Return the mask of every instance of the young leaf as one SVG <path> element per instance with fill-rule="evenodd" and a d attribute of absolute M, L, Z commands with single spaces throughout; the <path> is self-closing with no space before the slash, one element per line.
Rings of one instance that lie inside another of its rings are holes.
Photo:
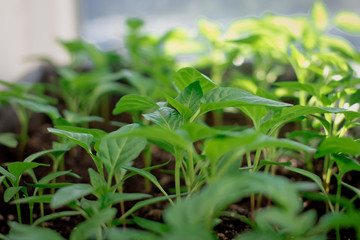
<path fill-rule="evenodd" d="M 26 190 L 26 188 L 22 186 L 18 186 L 14 187 L 10 187 L 5 190 L 4 195 L 4 200 L 5 202 L 9 202 L 18 192 L 22 190 Z"/>
<path fill-rule="evenodd" d="M 165 97 L 169 104 L 173 106 L 181 115 L 186 121 L 190 119 L 192 117 L 193 113 L 190 109 L 181 103 L 171 97 L 166 95 Z"/>
<path fill-rule="evenodd" d="M 109 174 L 111 175 L 119 170 L 123 166 L 127 163 L 135 159 L 142 151 L 146 145 L 146 139 L 142 137 L 125 137 L 120 135 L 125 134 L 130 134 L 135 130 L 139 128 L 139 125 L 135 124 L 131 124 L 126 126 L 125 126 L 116 131 L 109 134 L 102 138 L 100 143 L 99 148 L 98 156 L 104 164 Z"/>
<path fill-rule="evenodd" d="M 152 196 L 148 194 L 138 193 L 112 193 L 108 192 L 103 195 L 102 195 L 100 199 L 102 208 L 107 208 L 112 206 L 123 201 L 132 201 L 141 199 L 145 198 L 149 198 L 152 197 Z"/>
<path fill-rule="evenodd" d="M 88 169 L 91 185 L 92 185 L 94 189 L 93 194 L 99 198 L 107 192 L 107 184 L 105 180 L 101 175 L 91 168 Z"/>
<path fill-rule="evenodd" d="M 91 238 L 96 235 L 100 227 L 109 222 L 113 219 L 116 213 L 116 209 L 112 208 L 106 208 L 108 209 L 104 209 L 97 213 L 93 216 L 85 221 L 79 224 L 76 229 L 72 232 L 70 236 L 70 240 L 86 240 Z"/>
<path fill-rule="evenodd" d="M 311 13 L 311 15 L 316 27 L 320 30 L 323 31 L 325 30 L 328 24 L 328 13 L 326 8 L 323 2 L 319 1 L 315 1 L 312 8 Z"/>
<path fill-rule="evenodd" d="M 14 183 L 16 182 L 16 177 L 11 173 L 2 167 L 0 165 L 0 173 L 4 175 L 3 176 L 7 177 L 8 179 Z"/>
<path fill-rule="evenodd" d="M 16 138 L 15 134 L 11 133 L 0 133 L 0 144 L 4 145 L 8 147 L 15 148 L 17 146 L 18 142 Z"/>
<path fill-rule="evenodd" d="M 356 34 L 360 32 L 360 16 L 357 14 L 353 12 L 347 11 L 340 11 L 335 17 L 335 25 L 341 29 L 347 32 L 351 33 Z"/>
<path fill-rule="evenodd" d="M 11 228 L 10 234 L 9 235 L 9 239 L 18 239 L 37 240 L 41 239 L 58 240 L 64 240 L 57 232 L 49 229 L 45 228 L 36 227 L 27 225 L 23 225 L 16 222 L 10 222 L 9 224 Z"/>
<path fill-rule="evenodd" d="M 80 124 L 90 122 L 104 122 L 104 119 L 98 116 L 89 116 L 74 112 L 68 110 L 64 110 L 63 113 L 67 122 L 74 124 Z"/>
<path fill-rule="evenodd" d="M 144 240 L 158 240 L 159 238 L 160 237 L 152 233 L 146 231 L 131 229 L 129 228 L 125 229 L 111 228 L 107 233 L 106 238 L 104 239 L 114 240 L 118 240 L 120 235 L 122 240 L 135 240 L 139 239 Z"/>
<path fill-rule="evenodd" d="M 47 114 L 52 120 L 54 120 L 61 117 L 61 116 L 56 107 L 47 104 L 41 103 L 40 103 L 28 100 L 24 100 L 15 98 L 10 101 L 12 101 L 23 106 L 28 109 L 34 112 L 43 113 Z"/>
<path fill-rule="evenodd" d="M 48 128 L 48 130 L 49 132 L 59 136 L 62 137 L 63 137 L 77 144 L 83 148 L 88 152 L 91 153 L 91 144 L 93 141 L 93 135 L 86 133 L 80 133 L 63 130 L 54 128 Z"/>
<path fill-rule="evenodd" d="M 65 152 L 69 150 L 69 148 L 65 148 L 61 149 L 57 149 L 45 150 L 32 154 L 25 159 L 24 162 L 31 162 L 40 157 L 48 154 L 55 153 L 61 153 Z"/>
<path fill-rule="evenodd" d="M 334 154 L 333 156 L 336 163 L 339 169 L 339 175 L 341 176 L 350 171 L 360 171 L 360 165 L 357 161 L 342 154 Z"/>
<path fill-rule="evenodd" d="M 52 195 L 43 195 L 39 196 L 32 196 L 19 199 L 12 201 L 11 204 L 15 204 L 32 203 L 50 203 L 52 198 Z"/>
<path fill-rule="evenodd" d="M 147 114 L 143 114 L 143 115 L 146 119 L 155 123 L 160 126 L 170 129 L 176 129 L 180 127 L 184 124 L 184 120 L 182 116 L 175 110 L 171 108 L 167 107 L 162 107 L 157 110 L 157 111 Z"/>
<path fill-rule="evenodd" d="M 203 92 L 199 81 L 197 81 L 192 83 L 183 90 L 175 99 L 176 100 L 194 112 L 199 108 L 201 98 L 203 97 Z"/>
<path fill-rule="evenodd" d="M 61 211 L 63 212 L 58 212 L 46 215 L 37 219 L 33 224 L 33 226 L 36 226 L 44 222 L 59 218 L 71 216 L 79 215 L 81 214 L 77 211 Z"/>
<path fill-rule="evenodd" d="M 37 163 L 33 162 L 15 162 L 9 164 L 8 167 L 9 172 L 13 174 L 17 180 L 18 181 L 23 173 L 29 169 L 35 168 L 39 166 L 50 166 L 46 164 Z"/>
<path fill-rule="evenodd" d="M 56 126 L 56 128 L 62 130 L 75 133 L 79 133 L 90 134 L 94 137 L 92 142 L 94 143 L 101 139 L 101 138 L 107 134 L 105 131 L 99 129 L 91 128 L 86 128 L 71 126 Z"/>
<path fill-rule="evenodd" d="M 201 104 L 201 113 L 205 113 L 212 110 L 221 109 L 228 107 L 240 107 L 246 105 L 255 105 L 275 107 L 284 107 L 291 106 L 291 104 L 276 101 L 269 99 L 264 98 L 253 95 L 243 90 L 237 88 L 225 87 L 220 87 L 212 90 L 206 93 L 202 99 Z"/>
<path fill-rule="evenodd" d="M 147 230 L 158 234 L 163 235 L 169 230 L 168 226 L 162 223 L 150 220 L 133 215 L 133 219 L 135 223 L 136 224 L 141 227 Z"/>
<path fill-rule="evenodd" d="M 87 184 L 75 184 L 70 186 L 59 189 L 52 198 L 50 206 L 53 208 L 57 208 L 65 205 L 80 198 L 89 194 L 94 190 L 92 186 Z"/>
<path fill-rule="evenodd" d="M 129 94 L 122 97 L 117 103 L 113 111 L 113 115 L 119 114 L 124 112 L 141 111 L 153 108 L 158 108 L 158 106 L 150 97 L 137 95 L 133 94 Z"/>
<path fill-rule="evenodd" d="M 360 143 L 349 138 L 328 137 L 320 145 L 314 157 L 317 158 L 330 154 L 335 153 L 340 153 L 354 155 L 358 155 L 360 152 Z"/>
<path fill-rule="evenodd" d="M 187 68 L 182 68 L 175 73 L 174 76 L 175 85 L 179 88 L 180 91 L 182 91 L 193 82 L 199 81 L 201 87 L 203 92 L 205 93 L 216 87 L 216 83 L 214 82 L 206 76 L 201 73 L 195 69 L 194 68 L 186 67 Z"/>

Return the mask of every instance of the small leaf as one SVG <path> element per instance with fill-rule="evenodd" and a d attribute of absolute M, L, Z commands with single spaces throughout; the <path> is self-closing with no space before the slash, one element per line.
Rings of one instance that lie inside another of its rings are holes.
<path fill-rule="evenodd" d="M 164 190 L 154 175 L 153 175 L 149 172 L 142 169 L 137 168 L 129 166 L 125 166 L 127 167 L 123 167 L 124 169 L 135 173 L 144 177 L 149 180 L 165 195 L 167 195 L 166 191 Z"/>
<path fill-rule="evenodd" d="M 78 179 L 82 178 L 80 176 L 74 173 L 69 170 L 70 171 L 58 171 L 50 173 L 44 177 L 39 180 L 38 183 L 40 184 L 44 184 L 48 183 L 54 179 L 56 179 L 58 177 L 65 175 L 71 176 L 76 178 Z"/>
<path fill-rule="evenodd" d="M 56 119 L 61 117 L 61 116 L 56 107 L 47 104 L 41 103 L 40 103 L 28 100 L 16 99 L 15 98 L 10 101 L 12 101 L 23 106 L 24 107 L 34 112 L 43 113 L 47 114 L 53 121 Z"/>
<path fill-rule="evenodd" d="M 144 118 L 155 123 L 160 126 L 165 127 L 169 129 L 176 129 L 180 127 L 184 124 L 184 120 L 182 116 L 175 110 L 171 108 L 167 107 L 162 107 L 157 110 L 157 111 L 147 114 L 143 114 Z"/>
<path fill-rule="evenodd" d="M 357 14 L 353 12 L 347 11 L 340 11 L 335 17 L 335 22 L 336 26 L 343 30 L 347 32 L 357 34 L 355 33 L 360 33 L 360 16 Z"/>
<path fill-rule="evenodd" d="M 153 108 L 158 108 L 158 106 L 150 97 L 137 95 L 133 94 L 129 94 L 122 97 L 117 103 L 113 111 L 113 115 L 119 114 L 124 112 L 141 111 Z"/>
<path fill-rule="evenodd" d="M 103 208 L 107 208 L 112 206 L 123 201 L 132 201 L 141 199 L 145 198 L 149 198 L 152 197 L 152 196 L 148 194 L 138 193 L 110 193 L 108 192 L 101 196 L 100 200 Z"/>
<path fill-rule="evenodd" d="M 183 90 L 175 99 L 176 100 L 194 112 L 199 108 L 201 98 L 203 97 L 203 94 L 201 86 L 199 81 L 197 81 L 192 83 Z"/>
<path fill-rule="evenodd" d="M 62 130 L 75 133 L 79 133 L 90 134 L 94 137 L 92 142 L 94 143 L 101 139 L 101 138 L 107 134 L 105 131 L 99 129 L 91 128 L 86 128 L 71 126 L 56 126 L 56 128 Z"/>
<path fill-rule="evenodd" d="M 344 182 L 341 182 L 341 184 L 354 192 L 358 197 L 360 200 L 360 189 L 348 184 Z"/>
<path fill-rule="evenodd" d="M 88 169 L 91 185 L 93 186 L 94 190 L 93 194 L 99 198 L 104 194 L 107 192 L 107 184 L 105 180 L 101 175 L 91 168 Z"/>
<path fill-rule="evenodd" d="M 63 113 L 67 122 L 74 124 L 79 124 L 91 122 L 104 122 L 104 120 L 102 117 L 96 116 L 89 116 L 74 112 L 68 111 L 70 110 L 64 110 Z"/>
<path fill-rule="evenodd" d="M 158 240 L 159 238 L 158 236 L 154 234 L 147 231 L 144 231 L 135 229 L 127 228 L 128 229 L 111 228 L 107 233 L 107 235 L 105 239 L 114 240 L 119 240 L 119 236 L 121 236 L 121 240 L 135 240 L 139 239 L 144 240 Z"/>
<path fill-rule="evenodd" d="M 75 184 L 70 186 L 59 189 L 55 194 L 52 199 L 50 206 L 53 208 L 57 208 L 65 205 L 80 198 L 89 194 L 94 190 L 93 187 L 87 184 Z"/>
<path fill-rule="evenodd" d="M 16 177 L 11 173 L 7 171 L 7 170 L 0 166 L 0 173 L 4 174 L 2 175 L 6 177 L 14 183 L 16 182 Z"/>
<path fill-rule="evenodd" d="M 39 166 L 50 166 L 46 164 L 37 163 L 33 162 L 13 162 L 8 165 L 8 169 L 10 173 L 12 173 L 15 177 L 18 182 L 22 174 L 26 171 L 30 169 L 35 168 Z"/>
<path fill-rule="evenodd" d="M 184 119 L 187 121 L 192 117 L 193 113 L 190 109 L 176 100 L 171 97 L 166 95 L 166 99 L 170 105 L 174 107 L 181 115 L 183 118 Z"/>
<path fill-rule="evenodd" d="M 25 159 L 24 162 L 31 162 L 40 157 L 48 154 L 55 153 L 61 153 L 65 152 L 69 150 L 69 148 L 66 148 L 62 149 L 57 149 L 45 150 L 32 154 Z"/>
<path fill-rule="evenodd" d="M 100 227 L 109 222 L 114 218 L 116 213 L 116 209 L 112 208 L 106 208 L 108 209 L 104 209 L 97 213 L 93 216 L 85 221 L 79 224 L 76 229 L 72 232 L 70 236 L 70 240 L 84 240 L 89 239 L 96 235 Z"/>
<path fill-rule="evenodd" d="M 16 222 L 10 222 L 9 224 L 11 229 L 9 237 L 9 239 L 18 239 L 37 240 L 41 239 L 58 240 L 64 240 L 57 232 L 46 228 L 43 228 L 26 225 L 23 225 Z"/>
<path fill-rule="evenodd" d="M 342 154 L 334 154 L 333 156 L 336 163 L 339 169 L 339 175 L 342 176 L 346 173 L 350 171 L 360 171 L 360 165 L 357 161 Z"/>
<path fill-rule="evenodd" d="M 12 133 L 0 133 L 0 144 L 4 145 L 11 148 L 15 148 L 17 146 L 18 142 L 16 138 L 16 135 Z"/>
<path fill-rule="evenodd" d="M 44 222 L 59 218 L 71 216 L 80 215 L 80 212 L 76 211 L 61 211 L 63 212 L 58 212 L 46 215 L 37 219 L 33 224 L 33 226 L 39 225 L 40 224 Z"/>
<path fill-rule="evenodd" d="M 50 203 L 53 195 L 42 195 L 40 196 L 32 196 L 19 199 L 12 201 L 11 204 L 15 204 L 32 203 Z"/>
<path fill-rule="evenodd" d="M 199 81 L 203 92 L 205 93 L 209 91 L 215 87 L 216 83 L 214 82 L 206 76 L 201 73 L 195 69 L 194 68 L 186 67 L 187 68 L 182 68 L 175 73 L 174 76 L 175 85 L 179 88 L 180 91 L 182 91 L 193 82 Z"/>
<path fill-rule="evenodd" d="M 4 195 L 4 200 L 5 202 L 9 202 L 18 192 L 22 190 L 26 190 L 26 188 L 22 186 L 19 186 L 15 187 L 9 187 L 5 190 Z"/>
<path fill-rule="evenodd" d="M 324 140 L 320 145 L 314 157 L 317 158 L 330 154 L 335 153 L 340 153 L 352 155 L 358 155 L 360 152 L 360 143 L 350 138 L 329 137 Z"/>
<path fill-rule="evenodd" d="M 169 227 L 163 223 L 158 222 L 135 216 L 134 214 L 133 217 L 134 223 L 141 227 L 149 231 L 162 235 L 169 231 Z"/>
<path fill-rule="evenodd" d="M 59 136 L 67 139 L 77 144 L 83 148 L 88 152 L 91 153 L 91 144 L 93 141 L 93 135 L 86 133 L 80 133 L 63 130 L 54 128 L 48 128 L 48 130 L 49 132 Z"/>
<path fill-rule="evenodd" d="M 324 31 L 326 28 L 328 24 L 328 13 L 326 8 L 323 2 L 319 1 L 315 1 L 312 8 L 311 13 L 311 15 L 316 27 L 320 30 Z"/>

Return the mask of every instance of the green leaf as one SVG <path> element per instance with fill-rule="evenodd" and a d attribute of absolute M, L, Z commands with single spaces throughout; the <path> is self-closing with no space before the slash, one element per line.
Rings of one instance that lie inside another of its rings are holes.
<path fill-rule="evenodd" d="M 4 145 L 11 148 L 15 148 L 17 146 L 18 142 L 16 138 L 16 135 L 12 133 L 1 133 L 0 136 L 0 144 Z"/>
<path fill-rule="evenodd" d="M 165 95 L 166 99 L 170 105 L 172 105 L 181 115 L 184 119 L 184 120 L 188 121 L 193 115 L 193 112 L 187 107 L 181 103 L 169 96 Z"/>
<path fill-rule="evenodd" d="M 350 212 L 346 213 L 339 212 L 337 213 L 329 213 L 320 218 L 319 224 L 312 230 L 315 232 L 322 232 L 337 228 L 350 228 L 352 227 L 356 229 L 359 229 L 360 225 L 360 214 L 357 212 L 353 212 L 355 213 Z"/>
<path fill-rule="evenodd" d="M 94 190 L 92 186 L 87 184 L 75 184 L 70 186 L 59 189 L 54 195 L 51 202 L 50 206 L 53 208 L 58 208 L 78 199 L 89 194 Z"/>
<path fill-rule="evenodd" d="M 110 176 L 118 171 L 127 163 L 135 159 L 142 151 L 145 147 L 147 142 L 145 138 L 141 137 L 137 137 L 121 136 L 123 134 L 131 134 L 131 132 L 139 128 L 139 124 L 131 124 L 120 128 L 120 129 L 105 136 L 100 142 L 98 156 L 105 166 Z"/>
<path fill-rule="evenodd" d="M 340 11 L 335 17 L 335 25 L 345 32 L 353 33 L 355 34 L 360 33 L 360 16 L 357 14 L 353 12 L 347 11 Z"/>
<path fill-rule="evenodd" d="M 96 235 L 97 235 L 98 232 L 100 227 L 109 222 L 114 218 L 116 213 L 116 209 L 112 208 L 109 208 L 102 210 L 90 218 L 83 222 L 78 225 L 76 229 L 72 232 L 70 236 L 70 240 L 86 240 L 91 238 Z"/>
<path fill-rule="evenodd" d="M 48 115 L 53 121 L 56 119 L 61 117 L 61 116 L 56 107 L 47 104 L 41 103 L 40 103 L 28 100 L 16 99 L 15 98 L 11 101 L 21 105 L 26 108 L 34 112 L 40 113 L 44 113 Z"/>
<path fill-rule="evenodd" d="M 216 83 L 214 82 L 206 76 L 201 73 L 195 69 L 190 67 L 185 67 L 187 68 L 182 68 L 175 73 L 174 76 L 175 85 L 177 86 L 180 91 L 182 91 L 193 82 L 199 81 L 203 92 L 205 93 L 216 87 Z"/>
<path fill-rule="evenodd" d="M 169 129 L 176 129 L 180 127 L 184 124 L 184 120 L 182 116 L 175 110 L 171 108 L 167 107 L 162 107 L 160 108 L 154 112 L 147 114 L 143 114 L 144 118 L 155 123 L 160 126 L 165 127 Z"/>
<path fill-rule="evenodd" d="M 62 188 L 73 184 L 70 183 L 46 183 L 42 184 L 36 183 L 37 184 L 25 183 L 28 185 L 32 187 L 39 188 Z"/>
<path fill-rule="evenodd" d="M 16 222 L 11 222 L 9 223 L 11 230 L 9 235 L 9 239 L 15 240 L 19 240 L 23 239 L 32 240 L 46 239 L 53 240 L 65 240 L 58 233 L 52 230 L 45 228 L 36 227 L 27 225 L 23 225 Z"/>
<path fill-rule="evenodd" d="M 112 206 L 123 201 L 132 201 L 141 199 L 145 198 L 149 198 L 152 197 L 152 196 L 148 194 L 138 193 L 110 193 L 108 192 L 101 196 L 101 198 L 99 199 L 103 208 L 107 208 Z"/>
<path fill-rule="evenodd" d="M 175 99 L 176 100 L 194 112 L 199 108 L 201 98 L 203 97 L 203 92 L 199 81 L 197 81 L 192 83 L 183 90 Z"/>
<path fill-rule="evenodd" d="M 39 180 L 38 183 L 40 184 L 44 184 L 48 183 L 54 179 L 56 179 L 58 177 L 65 175 L 71 176 L 76 178 L 78 179 L 82 178 L 80 176 L 74 173 L 69 170 L 67 171 L 62 171 L 52 172 L 47 175 Z"/>
<path fill-rule="evenodd" d="M 22 190 L 26 190 L 26 188 L 22 186 L 18 186 L 14 187 L 9 187 L 5 190 L 4 195 L 4 200 L 5 202 L 9 202 L 18 192 Z"/>
<path fill-rule="evenodd" d="M 71 216 L 80 215 L 81 213 L 77 211 L 61 211 L 63 212 L 58 212 L 46 215 L 37 219 L 33 224 L 33 226 L 39 225 L 40 224 L 44 222 L 59 218 Z"/>
<path fill-rule="evenodd" d="M 93 141 L 93 135 L 86 133 L 80 133 L 63 130 L 54 128 L 48 128 L 48 130 L 49 132 L 59 136 L 67 139 L 75 143 L 83 148 L 89 153 L 91 153 L 91 144 Z"/>
<path fill-rule="evenodd" d="M 162 223 L 150 220 L 133 215 L 133 219 L 135 223 L 136 224 L 141 227 L 149 231 L 162 235 L 169 231 L 169 227 L 166 225 Z"/>
<path fill-rule="evenodd" d="M 119 114 L 124 112 L 141 111 L 153 108 L 157 108 L 159 107 L 150 97 L 137 95 L 133 94 L 129 94 L 122 97 L 117 103 L 113 111 L 113 115 Z"/>
<path fill-rule="evenodd" d="M 291 81 L 285 81 L 281 82 L 277 82 L 273 84 L 275 85 L 284 88 L 288 90 L 297 91 L 301 90 L 305 91 L 311 95 L 314 96 L 319 97 L 319 94 L 320 86 L 314 85 L 316 84 L 303 83 Z"/>
<path fill-rule="evenodd" d="M 129 166 L 125 166 L 124 169 L 135 173 L 144 177 L 152 182 L 166 197 L 167 194 L 165 190 L 164 190 L 154 175 L 153 175 L 149 172 L 142 169 L 137 168 Z"/>
<path fill-rule="evenodd" d="M 328 13 L 326 8 L 323 2 L 319 1 L 315 1 L 312 8 L 311 13 L 311 15 L 316 27 L 320 30 L 324 31 L 327 27 L 328 23 Z"/>
<path fill-rule="evenodd" d="M 209 40 L 211 41 L 215 41 L 219 38 L 221 37 L 221 29 L 219 25 L 214 22 L 210 21 L 206 19 L 200 19 L 198 22 L 198 26 L 199 32 Z"/>
<path fill-rule="evenodd" d="M 32 203 L 50 203 L 53 195 L 42 195 L 40 196 L 32 196 L 19 199 L 12 201 L 11 204 L 15 204 Z"/>
<path fill-rule="evenodd" d="M 79 124 L 91 122 L 104 122 L 104 120 L 102 117 L 96 116 L 89 116 L 74 112 L 68 111 L 70 110 L 64 110 L 63 113 L 67 122 L 74 124 Z"/>
<path fill-rule="evenodd" d="M 0 173 L 4 175 L 3 176 L 7 177 L 8 179 L 14 183 L 16 182 L 16 177 L 11 173 L 7 171 L 7 170 L 0 166 Z"/>
<path fill-rule="evenodd" d="M 360 152 L 360 143 L 350 138 L 329 137 L 324 140 L 320 145 L 314 157 L 317 158 L 330 154 L 335 153 L 340 153 L 352 155 L 358 155 Z"/>
<path fill-rule="evenodd" d="M 159 238 L 159 236 L 155 235 L 152 233 L 145 231 L 137 230 L 128 228 L 126 229 L 111 228 L 107 233 L 107 235 L 105 239 L 114 240 L 118 240 L 119 238 L 119 236 L 121 236 L 121 240 L 140 240 L 138 239 L 145 240 L 158 240 Z"/>
<path fill-rule="evenodd" d="M 71 126 L 56 126 L 56 128 L 62 130 L 75 133 L 79 133 L 90 134 L 94 137 L 92 142 L 94 143 L 101 139 L 101 138 L 107 134 L 105 131 L 99 129 L 91 128 L 86 128 Z"/>
<path fill-rule="evenodd" d="M 50 166 L 46 164 L 37 163 L 33 162 L 13 162 L 8 165 L 8 169 L 10 173 L 12 173 L 15 177 L 18 182 L 20 178 L 23 173 L 28 170 L 31 169 L 35 168 L 39 166 Z"/>
<path fill-rule="evenodd" d="M 339 175 L 342 176 L 346 173 L 350 171 L 360 171 L 360 165 L 357 161 L 342 154 L 338 154 L 336 155 L 334 154 L 333 156 L 336 163 L 338 167 L 339 171 Z"/>
<path fill-rule="evenodd" d="M 291 106 L 291 104 L 284 103 L 260 97 L 249 93 L 243 90 L 237 88 L 225 87 L 221 87 L 213 89 L 205 94 L 202 100 L 201 107 L 201 113 L 203 113 L 214 110 L 218 109 L 222 109 L 228 107 L 240 107 L 246 105 L 254 105 L 276 107 L 284 107 Z"/>
<path fill-rule="evenodd" d="M 101 175 L 91 168 L 88 169 L 91 185 L 92 185 L 94 189 L 93 194 L 99 198 L 107 192 L 107 184 L 105 180 Z"/>
<path fill-rule="evenodd" d="M 48 154 L 55 153 L 61 153 L 65 152 L 69 150 L 69 148 L 65 148 L 61 149 L 57 149 L 45 150 L 32 154 L 25 159 L 24 162 L 31 162 L 40 157 Z"/>

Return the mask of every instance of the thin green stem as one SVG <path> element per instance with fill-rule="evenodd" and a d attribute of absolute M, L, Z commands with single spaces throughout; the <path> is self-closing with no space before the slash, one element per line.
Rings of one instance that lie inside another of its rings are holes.
<path fill-rule="evenodd" d="M 181 192 L 180 179 L 180 174 L 181 164 L 183 160 L 183 156 L 182 155 L 181 150 L 180 150 L 175 147 L 175 190 L 177 197 L 176 196 L 177 202 L 181 202 L 181 195 L 180 197 Z"/>

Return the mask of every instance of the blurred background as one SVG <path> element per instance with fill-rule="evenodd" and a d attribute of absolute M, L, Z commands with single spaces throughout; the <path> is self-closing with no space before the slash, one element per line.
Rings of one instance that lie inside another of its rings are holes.
<path fill-rule="evenodd" d="M 145 31 L 156 34 L 161 34 L 174 27 L 186 27 L 195 31 L 198 19 L 205 18 L 218 22 L 226 29 L 232 21 L 250 16 L 259 17 L 268 12 L 289 16 L 296 14 L 307 15 L 313 3 L 313 0 L 304 0 L 300 1 L 294 0 L 253 0 L 249 1 L 241 0 L 185 0 L 181 1 L 161 0 L 66 0 L 0 0 L 0 20 L 1 38 L 0 51 L 1 55 L 0 62 L 0 79 L 8 81 L 15 81 L 36 75 L 38 64 L 33 57 L 46 56 L 58 64 L 64 64 L 70 60 L 56 40 L 70 40 L 81 38 L 105 50 L 120 50 L 123 46 L 123 39 L 126 29 L 125 20 L 130 17 L 137 17 L 145 20 Z M 340 10 L 349 10 L 360 14 L 360 0 L 326 0 L 324 2 L 330 12 L 330 16 Z M 341 31 L 333 33 L 347 37 L 359 50 L 360 46 L 360 40 L 358 36 L 345 35 Z"/>

